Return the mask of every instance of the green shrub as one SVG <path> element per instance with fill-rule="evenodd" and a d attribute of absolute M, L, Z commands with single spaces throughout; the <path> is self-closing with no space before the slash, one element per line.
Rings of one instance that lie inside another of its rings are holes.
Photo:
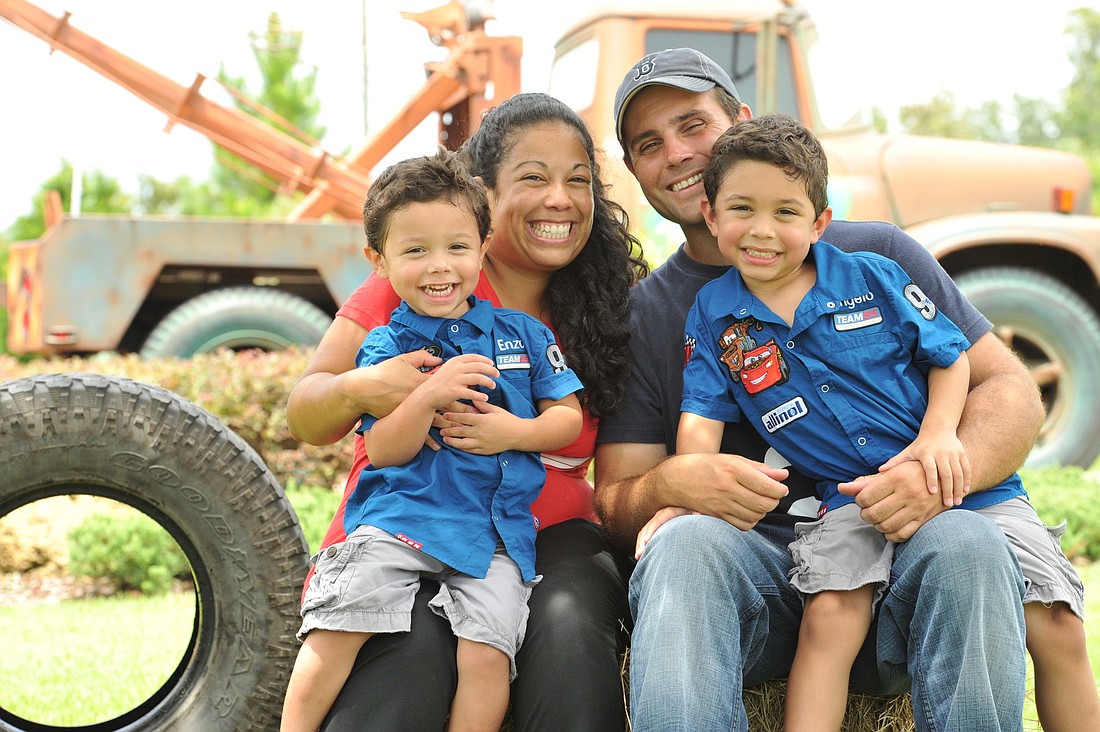
<path fill-rule="evenodd" d="M 84 372 L 116 375 L 168 389 L 212 413 L 249 443 L 266 463 L 280 484 L 341 490 L 352 463 L 352 439 L 350 435 L 333 445 L 316 447 L 299 443 L 292 437 L 286 424 L 286 403 L 292 388 L 305 369 L 313 350 L 292 349 L 280 352 L 230 351 L 201 355 L 188 359 L 142 359 L 133 354 L 124 356 L 104 352 L 88 358 L 38 358 L 26 363 L 10 356 L 0 355 L 0 381 L 45 373 Z"/>
<path fill-rule="evenodd" d="M 1071 560 L 1076 559 L 1095 561 L 1100 559 L 1100 503 L 1096 500 L 1100 492 L 1100 483 L 1078 467 L 1050 467 L 1040 468 L 1024 468 L 1020 473 L 1032 504 L 1044 522 L 1053 526 L 1066 520 L 1067 526 L 1061 542 L 1063 551 Z"/>
<path fill-rule="evenodd" d="M 170 589 L 176 577 L 189 576 L 190 569 L 182 551 L 166 530 L 150 517 L 138 511 L 128 511 L 124 514 L 94 513 L 69 533 L 70 571 L 73 575 L 108 579 L 118 590 L 139 590 L 146 594 L 160 594 Z"/>
<path fill-rule="evenodd" d="M 287 496 L 297 514 L 302 531 L 307 541 L 311 555 L 317 551 L 340 502 L 341 493 L 333 490 L 287 486 Z"/>

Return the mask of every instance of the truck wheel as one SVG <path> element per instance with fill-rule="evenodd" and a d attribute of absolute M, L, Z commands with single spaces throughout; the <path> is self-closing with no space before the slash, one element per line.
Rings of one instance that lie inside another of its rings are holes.
<path fill-rule="evenodd" d="M 277 728 L 283 696 L 296 651 L 300 592 L 307 566 L 307 548 L 295 514 L 279 484 L 253 450 L 211 414 L 165 389 L 118 377 L 73 373 L 35 376 L 0 384 L 0 517 L 37 500 L 57 495 L 94 494 L 127 504 L 158 521 L 183 549 L 192 570 L 196 597 L 195 623 L 188 647 L 171 677 L 146 702 L 114 719 L 80 729 L 232 732 L 242 730 L 261 732 Z M 0 707 L 0 731 L 59 729 L 27 721 Z"/>
<path fill-rule="evenodd" d="M 317 345 L 333 319 L 322 310 L 306 300 L 284 291 L 258 287 L 236 287 L 217 290 L 197 296 L 177 307 L 154 328 L 141 348 L 140 355 L 146 358 L 171 357 L 187 357 L 224 348 L 234 349 L 255 348 L 272 351 L 285 349 L 294 345 Z"/>
<path fill-rule="evenodd" d="M 1028 466 L 1055 464 L 1090 467 L 1100 453 L 1100 411 L 1096 407 L 1100 394 L 1100 322 L 1095 311 L 1075 291 L 1048 275 L 1027 269 L 1006 267 L 978 270 L 961 275 L 956 279 L 960 290 L 995 326 L 994 332 L 1028 365 L 1041 391 L 1047 415 L 1037 442 L 1027 461 Z"/>

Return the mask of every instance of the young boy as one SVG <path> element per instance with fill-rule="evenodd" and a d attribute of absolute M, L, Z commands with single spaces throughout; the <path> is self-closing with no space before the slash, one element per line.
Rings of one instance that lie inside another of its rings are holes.
<path fill-rule="evenodd" d="M 1017 474 L 985 492 L 969 493 L 969 465 L 955 434 L 969 379 L 965 337 L 891 260 L 872 254 L 844 254 L 819 238 L 832 217 L 826 200 L 827 162 L 818 140 L 792 118 L 773 114 L 738 123 L 717 140 L 704 176 L 704 217 L 731 269 L 701 290 L 685 326 L 691 351 L 686 370 L 677 452 L 718 452 L 725 422 L 748 419 L 774 449 L 818 483 L 819 521 L 798 526 L 791 583 L 805 598 L 797 653 L 790 672 L 785 727 L 801 731 L 841 729 L 850 668 L 871 623 L 873 604 L 888 584 L 892 549 L 879 532 L 861 520 L 853 499 L 837 492 L 837 484 L 913 459 L 923 462 L 930 492 L 941 492 L 945 506 L 977 510 L 1004 529 L 1021 563 L 1027 586 L 1024 598 L 1028 648 L 1035 664 L 1037 707 L 1046 730 L 1100 730 L 1100 706 L 1084 643 L 1082 584 L 1058 547 L 1059 531 L 1045 528 L 1031 507 Z M 639 533 L 638 553 L 661 524 L 686 510 L 670 507 L 659 512 Z"/>
<path fill-rule="evenodd" d="M 458 684 L 451 708 L 449 730 L 498 730 L 506 712 L 515 654 L 524 636 L 530 590 L 539 580 L 534 571 L 535 524 L 529 506 L 542 488 L 545 472 L 538 454 L 569 444 L 581 431 L 580 381 L 566 366 L 552 333 L 538 320 L 520 312 L 495 308 L 473 297 L 491 224 L 485 191 L 452 154 L 442 150 L 436 156 L 406 160 L 388 168 L 373 184 L 364 207 L 368 259 L 380 277 L 387 278 L 403 301 L 389 324 L 370 331 L 356 362 L 363 367 L 412 350 L 426 349 L 444 361 L 391 415 L 378 419 L 364 414 L 361 427 L 371 459 L 346 507 L 347 540 L 320 554 L 303 601 L 302 643 L 284 703 L 282 730 L 316 731 L 345 681 L 359 649 L 375 633 L 409 631 L 412 603 L 422 575 L 440 581 L 440 592 L 430 603 L 435 612 L 448 619 L 458 640 Z M 462 400 L 481 413 L 460 437 L 442 438 L 432 426 L 438 414 Z M 441 447 L 437 452 L 425 446 L 430 428 Z"/>

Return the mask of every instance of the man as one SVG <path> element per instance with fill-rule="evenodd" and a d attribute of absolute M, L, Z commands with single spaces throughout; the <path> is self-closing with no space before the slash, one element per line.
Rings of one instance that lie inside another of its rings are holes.
<path fill-rule="evenodd" d="M 674 455 L 685 347 L 682 327 L 698 289 L 727 269 L 702 216 L 702 175 L 714 140 L 736 120 L 751 117 L 725 71 L 692 49 L 673 49 L 646 56 L 626 75 L 615 98 L 616 127 L 627 165 L 656 211 L 682 227 L 686 243 L 634 290 L 631 315 L 634 368 L 624 407 L 601 422 L 596 464 L 596 507 L 607 532 L 620 547 L 632 551 L 638 530 L 663 506 L 682 506 L 698 513 L 671 521 L 651 539 L 631 581 L 630 600 L 635 621 L 631 655 L 631 709 L 634 730 L 748 729 L 741 697 L 742 688 L 787 675 L 797 638 L 802 605 L 787 583 L 794 522 L 814 518 L 816 505 L 810 483 L 782 468 L 787 464 L 744 423 L 727 426 L 721 455 Z M 938 496 L 928 493 L 921 464 L 911 462 L 847 485 L 867 520 L 898 545 L 889 589 L 853 670 L 852 685 L 861 691 L 890 694 L 911 690 L 918 730 L 1020 730 L 1025 670 L 1021 575 L 1002 533 L 973 512 L 945 510 Z M 939 266 L 918 244 L 890 224 L 835 222 L 821 237 L 845 250 L 872 250 L 895 260 L 970 339 L 971 384 L 958 434 L 972 462 L 974 491 L 993 486 L 1023 463 L 1044 416 L 1036 390 L 1022 364 L 989 332 L 992 325 L 965 301 Z"/>

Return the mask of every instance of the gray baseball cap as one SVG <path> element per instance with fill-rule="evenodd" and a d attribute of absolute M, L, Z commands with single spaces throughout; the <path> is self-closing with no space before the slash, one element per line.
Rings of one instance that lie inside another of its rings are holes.
<path fill-rule="evenodd" d="M 623 137 L 622 127 L 625 110 L 632 98 L 645 87 L 652 84 L 660 84 L 695 92 L 704 92 L 718 86 L 739 100 L 739 96 L 733 83 L 727 72 L 707 56 L 692 48 L 676 48 L 662 50 L 645 56 L 626 74 L 616 92 L 614 104 L 617 137 L 621 144 Z"/>

